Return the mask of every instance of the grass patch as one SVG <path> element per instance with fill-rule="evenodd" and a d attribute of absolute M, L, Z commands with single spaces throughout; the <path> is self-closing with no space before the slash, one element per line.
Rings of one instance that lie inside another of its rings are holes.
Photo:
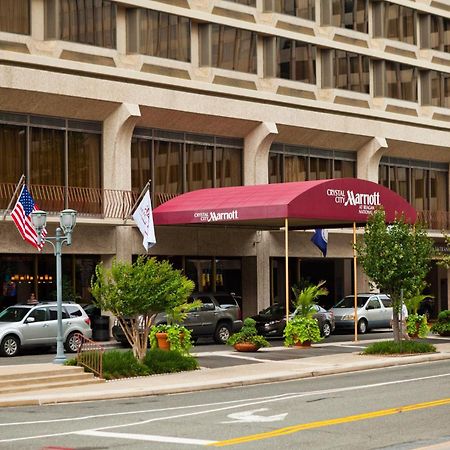
<path fill-rule="evenodd" d="M 138 361 L 134 356 L 131 350 L 127 351 L 112 350 L 104 352 L 103 356 L 103 377 L 108 380 L 113 379 L 149 375 L 149 371 L 147 367 Z"/>
<path fill-rule="evenodd" d="M 436 348 L 434 345 L 427 343 L 415 341 L 403 341 L 399 342 L 391 341 L 384 341 L 371 344 L 361 353 L 366 354 L 380 354 L 385 355 L 406 354 L 425 353 L 429 353 L 436 352 Z"/>

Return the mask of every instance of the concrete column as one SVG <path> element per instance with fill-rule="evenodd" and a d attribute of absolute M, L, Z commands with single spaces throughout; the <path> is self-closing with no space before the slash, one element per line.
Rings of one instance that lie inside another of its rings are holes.
<path fill-rule="evenodd" d="M 357 262 L 357 289 L 358 293 L 370 292 L 370 286 L 369 279 L 363 270 L 361 265 Z"/>
<path fill-rule="evenodd" d="M 131 139 L 135 125 L 140 116 L 140 110 L 138 105 L 123 103 L 116 110 L 105 119 L 103 126 L 103 185 L 105 189 L 131 190 Z"/>
<path fill-rule="evenodd" d="M 271 122 L 262 122 L 248 134 L 244 140 L 244 185 L 267 184 L 268 182 L 268 158 L 271 145 L 278 132 L 276 124 Z"/>
<path fill-rule="evenodd" d="M 31 27 L 31 35 L 33 39 L 41 41 L 45 39 L 44 34 L 44 0 L 35 0 L 30 3 L 31 9 L 30 13 Z"/>
<path fill-rule="evenodd" d="M 381 158 L 387 151 L 388 145 L 386 139 L 381 137 L 375 137 L 357 151 L 357 178 L 375 182 L 378 182 L 378 169 Z"/>

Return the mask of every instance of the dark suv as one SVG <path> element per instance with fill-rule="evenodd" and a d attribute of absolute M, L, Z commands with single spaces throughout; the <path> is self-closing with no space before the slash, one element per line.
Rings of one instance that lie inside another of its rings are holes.
<path fill-rule="evenodd" d="M 232 293 L 226 293 L 219 292 L 215 293 L 196 293 L 191 296 L 191 300 L 201 300 L 202 306 L 188 313 L 186 318 L 182 324 L 192 331 L 192 337 L 194 340 L 200 337 L 212 337 L 217 343 L 222 344 L 226 343 L 231 334 L 238 331 L 242 328 L 242 319 L 241 310 L 238 301 L 239 297 Z M 123 344 L 128 344 L 127 340 L 120 325 L 116 321 L 112 329 L 112 333 L 115 339 Z M 160 313 L 156 316 L 155 325 L 163 324 L 167 323 L 167 317 L 165 313 Z"/>

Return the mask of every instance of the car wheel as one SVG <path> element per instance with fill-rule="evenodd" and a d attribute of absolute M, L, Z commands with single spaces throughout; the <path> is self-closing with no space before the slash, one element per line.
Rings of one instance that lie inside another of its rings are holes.
<path fill-rule="evenodd" d="M 71 332 L 73 333 L 70 333 L 64 345 L 66 351 L 72 353 L 78 352 L 78 348 L 81 343 L 81 340 L 79 336 L 79 333 L 75 332 Z"/>
<path fill-rule="evenodd" d="M 0 352 L 3 356 L 12 357 L 16 356 L 19 352 L 20 348 L 20 342 L 18 338 L 12 335 L 9 335 L 4 338 L 1 344 Z"/>
<path fill-rule="evenodd" d="M 229 324 L 225 323 L 219 323 L 217 327 L 214 334 L 214 339 L 216 343 L 221 344 L 226 344 L 227 341 L 231 335 L 231 328 Z"/>
<path fill-rule="evenodd" d="M 325 338 L 329 337 L 331 334 L 331 326 L 329 322 L 325 322 L 322 327 L 322 336 Z"/>
<path fill-rule="evenodd" d="M 362 319 L 358 321 L 358 332 L 361 334 L 365 334 L 368 330 L 368 324 L 366 320 L 364 319 Z"/>

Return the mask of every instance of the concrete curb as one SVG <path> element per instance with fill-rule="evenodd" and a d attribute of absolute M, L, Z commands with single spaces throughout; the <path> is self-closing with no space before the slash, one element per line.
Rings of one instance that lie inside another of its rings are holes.
<path fill-rule="evenodd" d="M 301 379 L 375 369 L 446 360 L 450 360 L 450 352 L 433 354 L 391 357 L 387 356 L 372 357 L 371 361 L 358 360 L 350 362 L 338 363 L 330 367 L 320 363 L 315 367 L 307 368 L 308 363 L 305 359 L 284 361 L 283 367 L 277 369 L 277 363 L 265 363 L 272 373 L 266 374 L 262 370 L 255 373 L 246 373 L 246 366 L 238 366 L 242 373 L 226 374 L 222 375 L 215 369 L 204 369 L 196 373 L 194 377 L 183 376 L 183 381 L 175 381 L 178 374 L 160 375 L 112 381 L 90 388 L 69 392 L 59 389 L 48 390 L 41 392 L 31 392 L 0 399 L 0 407 L 26 406 L 67 403 L 83 401 L 106 400 L 203 391 L 211 389 L 238 387 L 268 383 L 297 380 Z M 147 385 L 153 381 L 155 385 L 151 387 Z M 353 358 L 360 355 L 352 354 Z"/>

